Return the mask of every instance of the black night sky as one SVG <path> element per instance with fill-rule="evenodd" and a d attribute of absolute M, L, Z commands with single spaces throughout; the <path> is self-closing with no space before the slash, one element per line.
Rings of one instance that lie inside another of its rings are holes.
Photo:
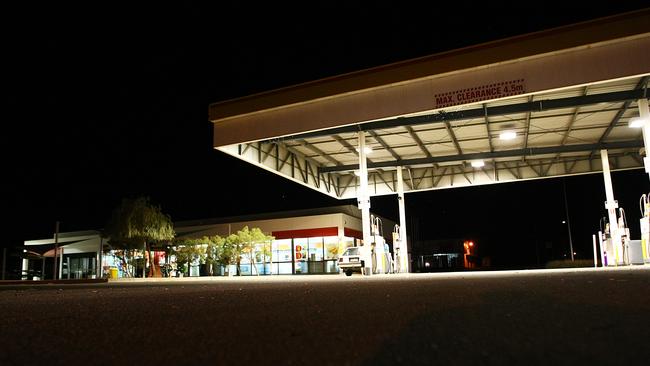
<path fill-rule="evenodd" d="M 50 5 L 5 12 L 13 26 L 4 45 L 6 102 L 11 112 L 4 115 L 2 188 L 4 214 L 2 246 L 15 247 L 25 240 L 52 237 L 56 220 L 61 221 L 61 231 L 100 229 L 121 198 L 147 195 L 176 221 L 353 203 L 338 201 L 212 150 L 212 127 L 206 114 L 210 103 L 470 45 L 646 7 L 647 1 L 596 1 L 587 6 L 580 2 L 429 2 L 384 1 L 360 3 L 334 1 L 286 4 L 218 1 L 211 4 L 154 2 L 147 6 L 130 4 Z M 534 265 L 549 241 L 556 249 L 568 244 L 563 190 L 565 182 L 574 244 L 579 257 L 590 256 L 591 234 L 597 231 L 605 200 L 602 174 L 409 194 L 406 199 L 408 219 L 419 224 L 421 238 L 473 237 L 507 264 Z M 638 237 L 638 198 L 650 189 L 643 170 L 613 173 L 615 196 L 626 210 L 633 236 Z M 392 196 L 372 199 L 373 210 L 390 218 L 397 219 L 397 200 Z M 517 258 L 505 254 L 518 251 Z"/>

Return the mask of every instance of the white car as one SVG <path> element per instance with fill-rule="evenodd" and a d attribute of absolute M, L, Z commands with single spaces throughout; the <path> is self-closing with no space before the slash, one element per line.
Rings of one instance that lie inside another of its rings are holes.
<path fill-rule="evenodd" d="M 345 251 L 339 258 L 338 263 L 339 268 L 341 272 L 345 273 L 347 276 L 351 276 L 355 272 L 363 273 L 361 272 L 364 267 L 364 262 L 361 258 L 361 251 L 359 247 L 348 247 Z"/>

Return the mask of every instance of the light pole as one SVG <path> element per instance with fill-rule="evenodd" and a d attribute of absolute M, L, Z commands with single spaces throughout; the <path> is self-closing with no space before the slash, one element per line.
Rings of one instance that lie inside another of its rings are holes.
<path fill-rule="evenodd" d="M 571 260 L 574 261 L 574 252 L 572 243 L 572 239 L 570 226 L 569 211 L 567 199 L 566 190 L 565 178 L 562 178 L 563 184 L 564 201 L 565 205 L 566 218 L 568 233 L 569 238 L 570 252 Z"/>

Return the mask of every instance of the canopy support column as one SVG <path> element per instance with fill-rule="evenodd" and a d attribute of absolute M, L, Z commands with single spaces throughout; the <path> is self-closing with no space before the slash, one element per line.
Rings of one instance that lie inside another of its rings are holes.
<path fill-rule="evenodd" d="M 407 241 L 406 228 L 405 209 L 404 190 L 403 183 L 402 166 L 397 166 L 397 188 L 398 198 L 399 220 L 399 244 L 398 248 L 394 248 L 395 254 L 400 256 L 399 265 L 399 273 L 409 273 L 409 267 L 410 259 Z M 397 251 L 399 248 L 399 254 Z"/>
<path fill-rule="evenodd" d="M 357 194 L 358 206 L 362 213 L 362 221 L 363 247 L 362 251 L 364 260 L 364 273 L 368 275 L 373 271 L 365 271 L 365 268 L 370 268 L 371 258 L 371 254 L 370 250 L 372 239 L 370 229 L 371 224 L 370 219 L 370 198 L 368 190 L 368 175 L 366 154 L 365 133 L 359 130 L 358 135 L 359 163 L 359 168 L 360 186 L 359 191 Z"/>
<path fill-rule="evenodd" d="M 616 265 L 623 264 L 621 234 L 618 228 L 618 223 L 616 211 L 618 204 L 614 198 L 608 158 L 608 153 L 606 149 L 601 149 L 601 159 L 602 163 L 605 187 L 606 199 L 605 206 L 608 212 L 609 226 L 610 235 L 613 249 L 614 261 L 613 261 Z M 610 259 L 608 254 L 608 263 L 611 263 Z"/>
<path fill-rule="evenodd" d="M 649 110 L 648 101 L 645 97 L 638 100 L 638 106 L 640 118 L 642 118 L 644 121 L 642 129 L 643 133 L 644 145 L 645 150 L 644 165 L 646 173 L 648 173 L 650 178 L 650 122 L 650 114 Z"/>

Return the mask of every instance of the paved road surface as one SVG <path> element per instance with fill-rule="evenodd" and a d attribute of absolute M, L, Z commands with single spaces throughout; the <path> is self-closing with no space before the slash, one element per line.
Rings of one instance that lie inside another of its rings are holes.
<path fill-rule="evenodd" d="M 376 365 L 647 365 L 650 359 L 650 266 L 606 269 L 486 272 L 376 276 L 308 276 L 245 278 L 217 278 L 212 280 L 172 279 L 156 282 L 126 281 L 79 285 L 0 286 L 0 365 Z"/>

